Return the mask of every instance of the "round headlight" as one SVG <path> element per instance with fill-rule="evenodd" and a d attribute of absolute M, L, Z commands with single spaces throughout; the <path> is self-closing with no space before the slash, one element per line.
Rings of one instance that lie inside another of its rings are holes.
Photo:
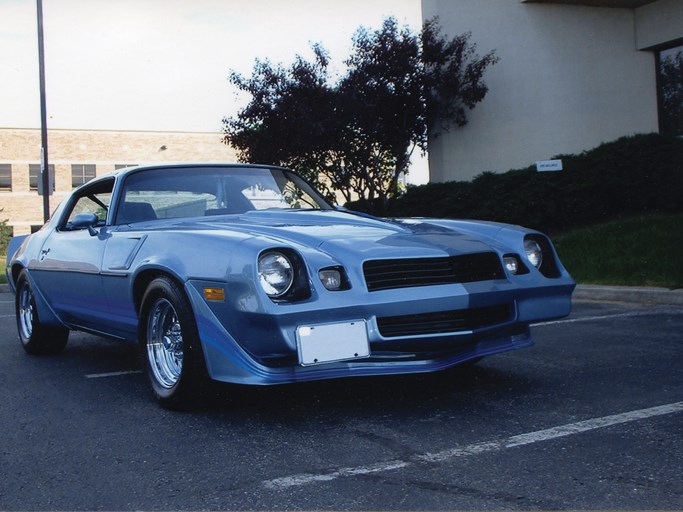
<path fill-rule="evenodd" d="M 279 252 L 267 252 L 260 256 L 258 262 L 258 271 L 259 281 L 266 294 L 271 297 L 279 297 L 286 293 L 292 285 L 294 278 L 294 272 L 292 264 L 288 258 L 283 254 Z"/>
<path fill-rule="evenodd" d="M 535 240 L 531 239 L 526 239 L 524 243 L 525 252 L 528 259 L 533 266 L 537 268 L 540 268 L 543 259 L 543 255 L 542 250 L 539 244 Z"/>

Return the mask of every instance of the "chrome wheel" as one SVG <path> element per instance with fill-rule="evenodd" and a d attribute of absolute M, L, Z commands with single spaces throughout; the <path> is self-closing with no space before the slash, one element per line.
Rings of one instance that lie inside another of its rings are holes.
<path fill-rule="evenodd" d="M 170 277 L 158 276 L 148 284 L 141 303 L 138 335 L 146 362 L 147 374 L 152 391 L 159 404 L 170 409 L 185 409 L 197 404 L 207 384 L 208 377 L 192 305 L 180 285 Z"/>
<path fill-rule="evenodd" d="M 183 365 L 184 348 L 181 327 L 176 311 L 171 303 L 166 298 L 160 298 L 155 301 L 150 310 L 147 325 L 147 353 L 151 371 L 160 386 L 166 389 L 170 389 L 177 384 L 180 379 Z"/>
<path fill-rule="evenodd" d="M 33 332 L 33 295 L 29 286 L 24 286 L 19 290 L 17 313 L 17 317 L 20 337 L 22 341 L 26 340 L 30 340 Z"/>
<path fill-rule="evenodd" d="M 33 355 L 55 354 L 64 349 L 68 340 L 69 330 L 62 325 L 57 324 L 58 320 L 54 317 L 50 318 L 51 324 L 43 323 L 41 314 L 27 271 L 22 270 L 17 280 L 15 302 L 16 321 L 20 343 L 26 352 Z"/>

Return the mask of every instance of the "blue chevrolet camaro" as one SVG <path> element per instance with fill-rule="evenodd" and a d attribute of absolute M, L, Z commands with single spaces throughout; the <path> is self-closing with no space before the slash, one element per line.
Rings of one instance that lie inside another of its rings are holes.
<path fill-rule="evenodd" d="M 153 393 L 163 406 L 177 408 L 191 405 L 208 381 L 264 385 L 332 378 L 436 371 L 504 351 L 532 345 L 529 324 L 568 315 L 574 283 L 561 264 L 549 239 L 537 231 L 498 223 L 433 219 L 382 219 L 332 207 L 313 188 L 291 171 L 269 165 L 166 165 L 130 168 L 95 179 L 75 190 L 40 231 L 11 241 L 7 267 L 8 281 L 15 294 L 19 339 L 28 354 L 56 353 L 65 347 L 70 330 L 84 331 L 141 344 Z"/>

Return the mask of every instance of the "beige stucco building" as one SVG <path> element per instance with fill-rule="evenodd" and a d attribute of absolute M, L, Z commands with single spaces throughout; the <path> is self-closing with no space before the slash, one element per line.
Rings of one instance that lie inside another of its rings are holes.
<path fill-rule="evenodd" d="M 489 88 L 488 96 L 470 113 L 468 125 L 430 140 L 429 163 L 431 181 L 467 180 L 485 171 L 501 172 L 527 166 L 555 155 L 580 152 L 626 135 L 659 131 L 658 107 L 657 62 L 660 51 L 683 44 L 683 0 L 422 0 L 423 20 L 437 16 L 444 33 L 452 36 L 470 32 L 480 56 L 493 49 L 501 60 L 487 71 L 484 80 Z"/>
<path fill-rule="evenodd" d="M 222 143 L 222 135 L 218 133 L 191 133 L 169 132 L 69 130 L 50 129 L 48 136 L 48 163 L 54 173 L 54 191 L 50 198 L 50 211 L 54 209 L 74 187 L 95 177 L 124 166 L 164 162 L 236 162 L 235 150 Z M 38 182 L 40 175 L 41 134 L 39 129 L 0 128 L 0 211 L 0 220 L 7 220 L 15 235 L 29 233 L 43 225 L 43 198 L 38 195 Z"/>

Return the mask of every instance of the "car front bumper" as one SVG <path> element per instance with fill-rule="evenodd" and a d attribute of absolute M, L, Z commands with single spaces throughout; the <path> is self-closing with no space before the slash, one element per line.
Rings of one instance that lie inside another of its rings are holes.
<path fill-rule="evenodd" d="M 567 316 L 571 309 L 571 294 L 575 284 L 569 279 L 559 279 L 545 286 L 521 287 L 504 280 L 372 293 L 360 292 L 322 296 L 301 304 L 278 304 L 256 301 L 250 293 L 227 298 L 223 304 L 207 302 L 200 291 L 206 283 L 190 282 L 186 288 L 194 306 L 209 374 L 215 380 L 234 383 L 265 385 L 346 377 L 430 372 L 441 370 L 478 358 L 533 345 L 529 323 Z M 420 332 L 419 318 L 434 318 L 428 332 Z M 399 326 L 388 331 L 383 324 L 386 317 Z M 472 324 L 470 311 L 480 311 Z M 308 341 L 304 338 L 312 332 L 320 333 Z M 493 310 L 499 312 L 492 320 L 486 320 Z M 417 330 L 411 330 L 411 324 L 417 324 Z M 322 353 L 320 362 L 315 356 Z"/>

